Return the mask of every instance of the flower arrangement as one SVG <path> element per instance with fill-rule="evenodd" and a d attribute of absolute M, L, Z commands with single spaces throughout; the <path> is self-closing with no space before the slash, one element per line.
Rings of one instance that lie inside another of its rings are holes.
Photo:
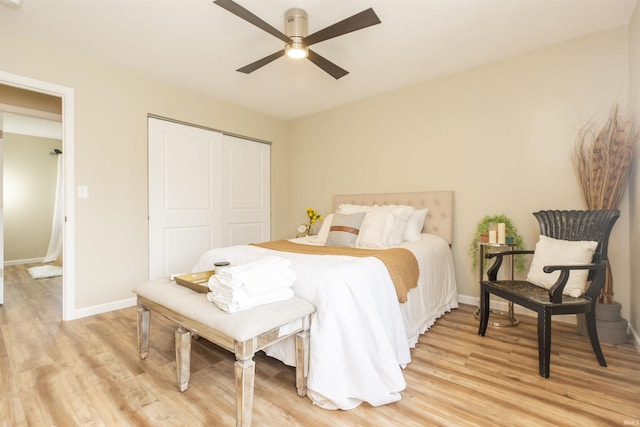
<path fill-rule="evenodd" d="M 631 118 L 620 111 L 617 104 L 613 104 L 610 108 L 608 119 L 599 131 L 595 127 L 595 123 L 589 122 L 579 131 L 573 156 L 574 166 L 586 205 L 588 209 L 618 209 L 627 187 L 631 171 L 634 152 L 639 136 L 638 131 L 634 128 Z M 607 263 L 606 278 L 604 288 L 598 301 L 607 304 L 613 303 L 613 281 L 610 263 Z"/>
<path fill-rule="evenodd" d="M 309 221 L 307 228 L 307 232 L 306 235 L 312 235 L 312 227 L 315 222 L 319 220 L 321 221 L 324 219 L 322 215 L 318 213 L 318 211 L 311 208 L 307 208 L 306 210 Z"/>

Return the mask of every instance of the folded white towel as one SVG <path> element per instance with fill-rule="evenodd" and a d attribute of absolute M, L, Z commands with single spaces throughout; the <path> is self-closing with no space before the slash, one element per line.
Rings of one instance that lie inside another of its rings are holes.
<path fill-rule="evenodd" d="M 208 283 L 210 291 L 207 295 L 208 299 L 227 312 L 235 312 L 248 309 L 260 305 L 293 297 L 292 286 L 296 279 L 296 274 L 291 268 L 290 260 L 271 255 L 254 262 L 233 266 L 212 275 Z"/>
<path fill-rule="evenodd" d="M 229 285 L 226 280 L 219 278 L 217 274 L 212 276 L 209 280 L 208 284 L 209 288 L 212 292 L 217 292 L 222 295 L 228 295 L 229 301 L 236 301 L 245 296 L 253 296 L 265 293 L 275 289 L 291 287 L 296 279 L 296 273 L 292 270 L 288 268 L 271 276 L 258 279 L 248 282 L 248 286 L 243 285 L 237 286 Z"/>
<path fill-rule="evenodd" d="M 259 285 L 263 281 L 272 277 L 277 276 L 283 271 L 290 268 L 292 262 L 287 259 L 273 255 L 269 255 L 256 261 L 230 267 L 223 270 L 217 275 L 220 281 L 231 287 L 242 286 L 247 286 Z"/>
<path fill-rule="evenodd" d="M 249 309 L 266 304 L 293 298 L 294 294 L 292 288 L 281 288 L 253 297 L 246 298 L 238 302 L 228 303 L 224 301 L 220 301 L 218 297 L 212 292 L 208 293 L 207 296 L 208 300 L 216 304 L 221 309 L 227 312 L 232 313 Z"/>

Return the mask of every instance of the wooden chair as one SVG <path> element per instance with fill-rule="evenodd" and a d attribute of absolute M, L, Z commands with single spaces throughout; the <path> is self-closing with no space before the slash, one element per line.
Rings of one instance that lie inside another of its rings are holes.
<path fill-rule="evenodd" d="M 538 336 L 539 370 L 540 376 L 548 379 L 550 368 L 551 327 L 551 316 L 558 314 L 585 314 L 588 335 L 599 364 L 606 367 L 606 362 L 600 346 L 596 328 L 595 305 L 598 297 L 604 286 L 606 271 L 608 242 L 611 231 L 620 214 L 619 210 L 592 210 L 588 211 L 541 211 L 533 214 L 539 222 L 541 235 L 556 239 L 574 241 L 596 241 L 598 244 L 591 264 L 578 266 L 564 265 L 550 265 L 543 268 L 545 274 L 560 270 L 560 276 L 553 286 L 549 289 L 535 285 L 528 281 L 516 280 L 497 280 L 499 270 L 505 255 L 534 254 L 532 250 L 517 250 L 486 254 L 486 258 L 496 258 L 494 263 L 488 271 L 488 280 L 480 282 L 480 316 L 479 335 L 484 336 L 486 332 L 490 310 L 490 293 L 537 312 L 538 318 Z M 588 270 L 587 288 L 584 294 L 577 298 L 562 294 L 571 272 L 576 270 Z"/>

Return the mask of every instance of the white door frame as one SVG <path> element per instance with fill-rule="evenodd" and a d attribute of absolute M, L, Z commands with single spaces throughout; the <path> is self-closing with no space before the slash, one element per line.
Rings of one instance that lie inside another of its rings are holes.
<path fill-rule="evenodd" d="M 74 178 L 74 89 L 9 73 L 0 70 L 0 84 L 11 86 L 34 92 L 43 93 L 61 98 L 62 106 L 62 116 L 63 134 L 62 147 L 63 155 L 64 203 L 63 208 L 65 221 L 63 228 L 63 254 L 62 317 L 63 321 L 70 320 L 77 318 L 75 303 L 75 264 L 74 229 L 75 225 L 74 206 L 74 189 L 75 185 Z"/>

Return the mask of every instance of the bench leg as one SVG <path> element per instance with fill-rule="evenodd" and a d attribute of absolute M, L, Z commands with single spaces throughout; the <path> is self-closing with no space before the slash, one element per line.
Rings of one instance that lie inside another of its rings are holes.
<path fill-rule="evenodd" d="M 191 333 L 183 327 L 179 327 L 175 333 L 175 342 L 176 364 L 177 380 L 180 392 L 183 392 L 187 390 L 190 377 L 190 364 L 191 342 Z"/>
<path fill-rule="evenodd" d="M 239 359 L 235 362 L 236 402 L 236 426 L 246 427 L 251 425 L 255 370 L 255 363 L 252 358 L 243 360 Z"/>
<path fill-rule="evenodd" d="M 148 353 L 149 337 L 150 315 L 150 311 L 146 308 L 142 306 L 139 306 L 137 312 L 137 322 L 138 344 L 139 355 L 140 359 L 146 359 Z"/>
<path fill-rule="evenodd" d="M 308 374 L 309 358 L 309 330 L 305 330 L 298 333 L 295 338 L 296 348 L 296 383 L 297 393 L 301 398 L 307 395 L 307 386 L 306 382 Z"/>

